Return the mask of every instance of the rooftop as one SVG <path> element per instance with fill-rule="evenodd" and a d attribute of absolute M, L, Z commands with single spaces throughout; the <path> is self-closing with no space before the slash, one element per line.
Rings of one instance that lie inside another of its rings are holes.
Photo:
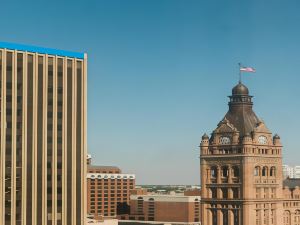
<path fill-rule="evenodd" d="M 22 51 L 35 53 L 36 52 L 41 54 L 45 54 L 59 56 L 75 58 L 84 59 L 85 57 L 85 53 L 74 52 L 70 51 L 56 49 L 40 47 L 28 45 L 12 43 L 4 42 L 0 42 L 0 48 L 5 49 L 13 50 L 17 50 Z"/>
<path fill-rule="evenodd" d="M 110 169 L 121 170 L 116 166 L 109 166 L 95 165 L 88 165 L 88 169 Z"/>
<path fill-rule="evenodd" d="M 150 199 L 159 202 L 191 202 L 200 201 L 201 197 L 202 196 L 193 196 L 175 195 L 156 195 L 149 194 L 145 195 L 131 195 L 130 198 L 132 200 L 137 200 L 140 198 L 141 198 L 145 201 L 149 201 Z"/>
<path fill-rule="evenodd" d="M 283 183 L 283 187 L 287 187 L 286 186 L 290 188 L 295 188 L 296 186 L 300 187 L 300 178 L 288 178 L 284 180 Z"/>

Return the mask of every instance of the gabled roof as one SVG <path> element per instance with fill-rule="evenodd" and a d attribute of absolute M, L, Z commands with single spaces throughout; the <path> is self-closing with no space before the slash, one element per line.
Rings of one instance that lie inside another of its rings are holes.
<path fill-rule="evenodd" d="M 248 133 L 249 134 L 253 131 L 261 121 L 259 119 L 253 111 L 249 106 L 239 105 L 241 106 L 237 107 L 233 110 L 229 109 L 229 110 L 225 116 L 226 119 L 239 131 L 241 136 L 243 136 Z"/>

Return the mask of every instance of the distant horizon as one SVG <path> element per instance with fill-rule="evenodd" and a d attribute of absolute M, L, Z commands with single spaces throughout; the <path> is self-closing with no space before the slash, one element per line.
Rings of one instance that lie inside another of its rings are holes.
<path fill-rule="evenodd" d="M 196 1 L 167 0 L 157 1 L 121 0 L 77 2 L 64 1 L 38 2 L 34 4 L 12 0 L 1 3 L 4 9 L 0 23 L 3 31 L 0 40 L 4 41 L 88 53 L 88 152 L 93 158 L 93 164 L 118 166 L 122 171 L 136 174 L 137 183 L 200 184 L 199 159 L 199 143 L 203 134 L 212 132 L 228 110 L 228 96 L 238 81 L 238 63 L 256 68 L 256 73 L 243 76 L 243 82 L 254 97 L 254 110 L 259 118 L 263 118 L 271 132 L 280 134 L 283 145 L 283 164 L 300 165 L 299 136 L 300 95 L 298 66 L 300 61 L 300 31 L 298 27 L 300 19 L 300 1 L 285 2 L 276 0 L 269 4 L 257 0 L 249 1 Z"/>

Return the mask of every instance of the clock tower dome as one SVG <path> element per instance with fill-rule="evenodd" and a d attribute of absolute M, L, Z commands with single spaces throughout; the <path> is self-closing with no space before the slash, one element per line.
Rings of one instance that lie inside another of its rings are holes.
<path fill-rule="evenodd" d="M 240 82 L 232 90 L 232 94 L 229 98 L 229 109 L 223 119 L 218 123 L 217 128 L 209 135 L 203 135 L 200 147 L 200 156 L 202 203 L 202 225 L 282 225 L 282 204 L 281 200 L 282 192 L 282 148 L 279 136 L 271 133 L 263 121 L 257 117 L 253 109 L 253 105 L 252 98 L 247 87 Z"/>

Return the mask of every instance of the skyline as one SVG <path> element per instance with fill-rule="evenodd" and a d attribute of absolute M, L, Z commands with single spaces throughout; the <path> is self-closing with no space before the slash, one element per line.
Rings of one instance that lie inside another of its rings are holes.
<path fill-rule="evenodd" d="M 256 0 L 250 3 L 230 1 L 226 3 L 189 1 L 125 1 L 96 2 L 67 4 L 71 1 L 29 4 L 11 1 L 3 3 L 6 10 L 2 14 L 3 19 L 0 24 L 6 32 L 1 33 L 0 41 L 11 42 L 88 53 L 88 152 L 92 155 L 94 164 L 119 166 L 124 172 L 137 174 L 137 184 L 199 184 L 199 144 L 202 135 L 213 131 L 228 109 L 227 102 L 232 89 L 238 82 L 238 62 L 256 68 L 256 74 L 245 74 L 242 79 L 254 97 L 254 110 L 259 118 L 263 118 L 273 134 L 278 133 L 282 139 L 284 164 L 295 165 L 299 164 L 299 143 L 298 145 L 300 103 L 297 97 L 300 93 L 298 86 L 300 80 L 297 69 L 300 57 L 300 32 L 297 26 L 300 16 L 297 11 L 300 3 L 293 1 L 286 3 L 274 0 L 271 5 L 265 5 Z M 10 17 L 11 10 L 16 10 L 16 16 Z M 48 16 L 55 10 L 56 17 Z M 84 32 L 78 32 L 79 25 Z M 63 7 L 57 8 L 59 2 Z M 40 23 L 35 22 L 38 17 Z"/>

